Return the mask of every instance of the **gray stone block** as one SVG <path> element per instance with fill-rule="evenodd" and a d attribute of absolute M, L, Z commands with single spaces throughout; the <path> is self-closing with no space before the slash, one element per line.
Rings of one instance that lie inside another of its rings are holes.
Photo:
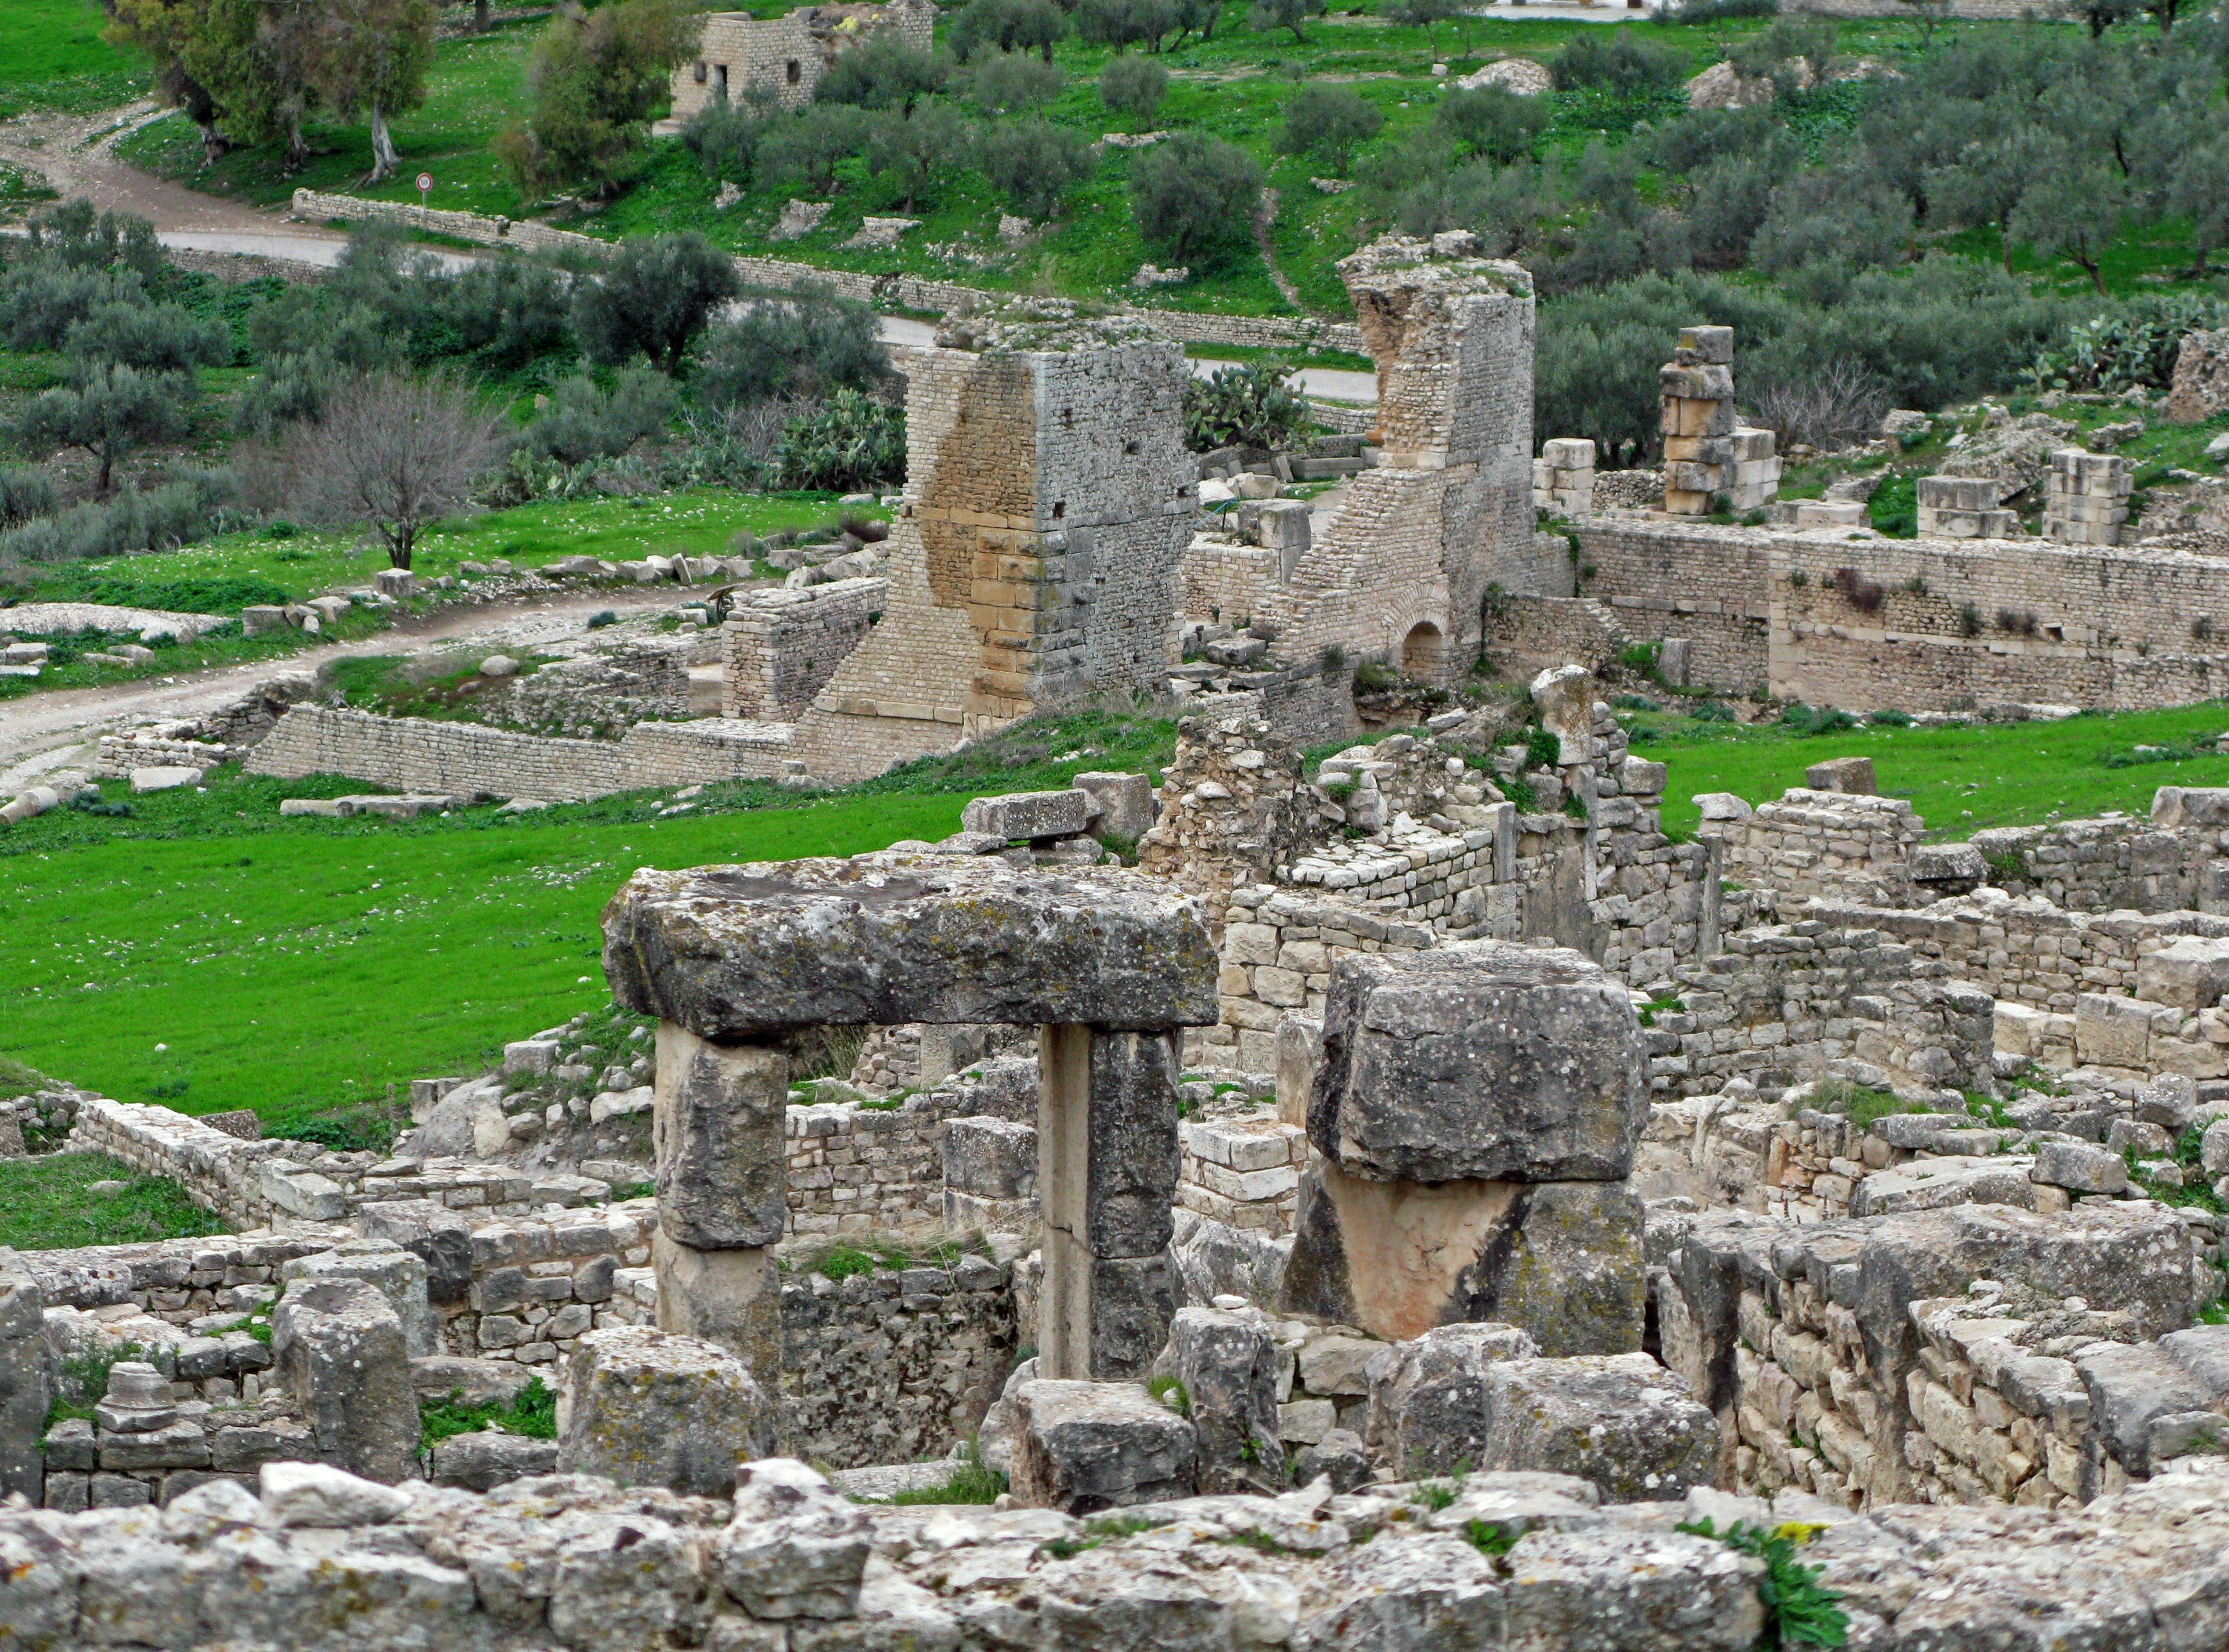
<path fill-rule="evenodd" d="M 1014 1411 L 1012 1492 L 1018 1502 L 1078 1514 L 1192 1495 L 1198 1442 L 1192 1424 L 1133 1384 L 1040 1380 L 1022 1385 L 1006 1398 Z"/>
<path fill-rule="evenodd" d="M 2074 1142 L 2046 1142 L 2040 1147 L 2029 1178 L 2035 1183 L 2085 1192 L 2110 1194 L 2124 1191 L 2128 1185 L 2125 1162 L 2117 1154 L 2101 1147 Z"/>
<path fill-rule="evenodd" d="M 20 1492 L 36 1506 L 43 1496 L 42 1434 L 52 1395 L 43 1327 L 43 1295 L 36 1280 L 13 1250 L 0 1248 L 0 1494 Z"/>
<path fill-rule="evenodd" d="M 281 1277 L 290 1284 L 335 1278 L 358 1278 L 375 1287 L 393 1308 L 402 1327 L 408 1357 L 423 1357 L 435 1353 L 438 1338 L 428 1299 L 426 1264 L 417 1256 L 383 1237 L 348 1238 L 329 1250 L 292 1259 L 282 1265 Z"/>
<path fill-rule="evenodd" d="M 1828 760 L 1807 768 L 1805 784 L 1811 790 L 1858 795 L 1876 795 L 1878 789 L 1872 762 L 1869 757 L 1848 756 Z"/>
<path fill-rule="evenodd" d="M 2108 1452 L 2133 1475 L 2142 1478 L 2153 1470 L 2150 1446 L 2153 1424 L 2160 1419 L 2183 1413 L 2208 1411 L 2213 1396 L 2190 1370 L 2157 1346 L 2098 1342 L 2074 1351 L 2070 1357 L 2090 1398 L 2091 1425 Z"/>
<path fill-rule="evenodd" d="M 1460 1462 L 1477 1466 L 1482 1460 L 1491 1419 L 1485 1405 L 1490 1368 L 1502 1362 L 1535 1359 L 1538 1349 L 1530 1335 L 1506 1324 L 1467 1323 L 1444 1326 L 1392 1347 L 1372 1362 L 1368 1372 L 1371 1391 L 1366 1437 L 1371 1453 L 1403 1477 L 1452 1472 Z"/>
<path fill-rule="evenodd" d="M 660 1233 L 678 1243 L 706 1250 L 750 1249 L 772 1244 L 782 1237 L 787 1211 L 783 1127 L 787 1099 L 788 1057 L 778 1051 L 753 1045 L 723 1048 L 667 1020 L 658 1027 L 656 1095 L 653 1129 Z"/>
<path fill-rule="evenodd" d="M 308 1279 L 292 1285 L 273 1310 L 273 1351 L 276 1370 L 314 1434 L 320 1457 L 356 1475 L 392 1483 L 411 1474 L 421 1434 L 402 1321 L 376 1286 L 353 1276 Z"/>
<path fill-rule="evenodd" d="M 737 1472 L 733 1520 L 714 1542 L 721 1581 L 733 1597 L 756 1618 L 793 1622 L 851 1617 L 858 1607 L 872 1535 L 867 1516 L 815 1470 L 793 1459 L 774 1458 L 744 1463 Z"/>
<path fill-rule="evenodd" d="M 945 1187 L 989 1199 L 1016 1200 L 1034 1198 L 1037 1172 L 1037 1131 L 1033 1125 L 983 1115 L 947 1119 L 941 1132 L 941 1151 Z"/>
<path fill-rule="evenodd" d="M 1197 1486 L 1201 1495 L 1244 1492 L 1271 1495 L 1284 1488 L 1284 1452 L 1279 1439 L 1276 1345 L 1260 1314 L 1246 1316 L 1211 1308 L 1185 1308 L 1173 1317 L 1162 1367 L 1183 1386 L 1186 1415 L 1197 1435 Z"/>
<path fill-rule="evenodd" d="M 1108 771 L 1082 773 L 1074 776 L 1073 784 L 1099 811 L 1089 827 L 1094 836 L 1102 839 L 1117 838 L 1134 842 L 1155 824 L 1159 808 L 1153 781 L 1146 775 Z"/>
<path fill-rule="evenodd" d="M 1345 1494 L 1369 1482 L 1374 1474 L 1374 1464 L 1360 1436 L 1346 1429 L 1334 1428 L 1298 1454 L 1294 1462 L 1294 1483 L 1305 1487 L 1312 1484 L 1320 1477 L 1329 1477 L 1334 1493 Z"/>
<path fill-rule="evenodd" d="M 508 1433 L 479 1430 L 456 1435 L 437 1443 L 432 1454 L 431 1479 L 434 1484 L 459 1487 L 482 1492 L 517 1479 L 556 1471 L 558 1443 Z"/>
<path fill-rule="evenodd" d="M 1177 1106 L 1181 1064 L 1176 1038 L 1164 1033 L 1094 1032 L 1090 1038 L 1088 1139 L 1082 1240 L 1094 1257 L 1136 1257 L 1157 1254 L 1169 1244 L 1180 1162 Z"/>
<path fill-rule="evenodd" d="M 2214 1006 L 2229 989 L 2229 940 L 2184 935 L 2138 959 L 2136 996 L 2142 1000 L 2174 1006 L 2187 1016 Z"/>
<path fill-rule="evenodd" d="M 735 1489 L 737 1463 L 763 1456 L 774 1421 L 766 1393 L 742 1360 L 722 1347 L 700 1339 L 640 1327 L 607 1327 L 582 1334 L 565 1366 L 561 1390 L 558 1465 L 562 1472 L 598 1474 L 633 1485 L 655 1485 L 685 1493 L 724 1498 Z"/>
<path fill-rule="evenodd" d="M 2229 1325 L 2201 1325 L 2174 1332 L 2160 1339 L 2160 1347 L 2205 1388 L 2216 1403 L 2229 1396 Z M 49 1463 L 53 1461 L 50 1447 Z"/>
<path fill-rule="evenodd" d="M 414 1392 L 423 1399 L 446 1399 L 453 1395 L 461 1405 L 507 1405 L 533 1379 L 534 1373 L 513 1361 L 437 1355 L 411 1360 L 411 1376 Z"/>
<path fill-rule="evenodd" d="M 1017 794 L 970 800 L 963 808 L 963 830 L 989 833 L 1008 841 L 1080 835 L 1087 830 L 1090 799 L 1082 792 L 1073 787 L 1063 790 Z"/>
<path fill-rule="evenodd" d="M 1349 1174 L 1385 1182 L 1618 1180 L 1629 1173 L 1648 1105 L 1641 1031 L 1625 987 L 1578 953 L 1487 941 L 1459 943 L 1429 952 L 1361 954 L 1340 959 L 1333 969 L 1325 1019 L 1323 1060 L 1312 1090 L 1307 1128 L 1317 1151 Z"/>
<path fill-rule="evenodd" d="M 1711 1539 L 1665 1529 L 1641 1532 L 1597 1529 L 1535 1531 L 1520 1539 L 1507 1556 L 1507 1647 L 1544 1652 L 1644 1652 L 1676 1648 L 1680 1652 L 1745 1652 L 1757 1644 L 1764 1625 L 1758 1587 L 1765 1574 L 1764 1563 Z"/>
<path fill-rule="evenodd" d="M 1719 1445 L 1718 1421 L 1710 1411 L 1690 1398 L 1681 1379 L 1644 1353 L 1611 1356 L 1519 1360 L 1489 1365 L 1485 1370 L 1482 1398 L 1486 1416 L 1480 1469 L 1527 1470 L 1572 1475 L 1593 1483 L 1605 1502 L 1678 1501 L 1692 1488 L 1712 1485 Z"/>
<path fill-rule="evenodd" d="M 1217 959 L 1199 916 L 1159 881 L 1117 867 L 1020 872 L 997 858 L 884 853 L 858 858 L 636 873 L 606 908 L 604 964 L 616 996 L 631 1009 L 676 1022 L 703 1038 L 729 1040 L 814 1025 L 991 1022 L 1152 1029 L 1215 1023 Z"/>
<path fill-rule="evenodd" d="M 1292 1640 L 1294 1652 L 1454 1652 L 1507 1647 L 1506 1598 L 1495 1565 L 1479 1549 L 1455 1533 L 1430 1533 L 1396 1543 L 1375 1542 L 1342 1552 L 1324 1567 Z"/>
<path fill-rule="evenodd" d="M 450 1306 L 467 1300 L 472 1282 L 471 1226 L 465 1216 L 429 1199 L 392 1201 L 365 1205 L 354 1218 L 358 1231 L 368 1238 L 382 1239 L 415 1254 L 425 1266 L 427 1300 L 434 1306 Z"/>

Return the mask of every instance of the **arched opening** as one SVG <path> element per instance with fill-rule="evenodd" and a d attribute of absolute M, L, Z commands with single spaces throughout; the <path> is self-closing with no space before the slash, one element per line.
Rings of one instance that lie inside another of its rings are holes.
<path fill-rule="evenodd" d="M 1404 675 L 1412 679 L 1429 681 L 1436 680 L 1440 673 L 1443 651 L 1443 639 L 1439 628 L 1429 622 L 1420 622 L 1409 632 L 1403 644 L 1401 663 Z"/>

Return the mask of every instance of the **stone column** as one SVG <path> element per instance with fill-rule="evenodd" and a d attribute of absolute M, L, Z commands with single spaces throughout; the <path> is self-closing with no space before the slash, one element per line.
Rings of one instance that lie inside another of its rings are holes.
<path fill-rule="evenodd" d="M 1757 510 L 1776 497 L 1781 466 L 1772 431 L 1737 425 L 1732 369 L 1734 333 L 1726 326 L 1693 326 L 1680 330 L 1673 361 L 1660 369 L 1660 395 L 1666 483 L 1663 508 L 1667 514 L 1706 515 L 1720 498 L 1735 511 Z"/>
<path fill-rule="evenodd" d="M 659 1220 L 652 1257 L 659 1282 L 658 1327 L 718 1343 L 741 1356 L 761 1386 L 772 1392 L 780 1379 L 779 1283 L 771 1248 L 783 1237 L 786 1208 L 784 1126 L 789 1063 L 784 1051 L 762 1045 L 713 1043 L 671 1021 L 661 1021 L 657 1032 L 653 1140 Z"/>

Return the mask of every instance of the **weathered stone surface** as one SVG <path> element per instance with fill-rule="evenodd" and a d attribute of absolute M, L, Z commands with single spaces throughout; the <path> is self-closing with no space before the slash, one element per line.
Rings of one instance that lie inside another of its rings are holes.
<path fill-rule="evenodd" d="M 2091 1424 L 2105 1450 L 2133 1475 L 2144 1476 L 2154 1470 L 2149 1449 L 2153 1426 L 2162 1419 L 2180 1413 L 2207 1411 L 2214 1398 L 2205 1384 L 2168 1353 L 2157 1346 L 2097 1342 L 2074 1351 L 2070 1356 L 2090 1399 Z"/>
<path fill-rule="evenodd" d="M 274 1462 L 264 1465 L 260 1472 L 260 1496 L 264 1517 L 272 1526 L 346 1527 L 381 1524 L 391 1520 L 408 1506 L 409 1498 L 391 1486 L 370 1481 L 323 1463 Z"/>
<path fill-rule="evenodd" d="M 358 1230 L 369 1238 L 383 1239 L 415 1254 L 425 1266 L 425 1289 L 428 1303 L 438 1308 L 465 1302 L 472 1282 L 471 1224 L 463 1215 L 429 1199 L 387 1201 L 368 1205 L 354 1218 Z"/>
<path fill-rule="evenodd" d="M 2214 1007 L 2225 993 L 2229 993 L 2229 940 L 2185 935 L 2138 959 L 2136 996 L 2142 1000 L 2170 1005 L 2190 1015 Z"/>
<path fill-rule="evenodd" d="M 866 1516 L 816 1471 L 793 1459 L 772 1458 L 743 1463 L 736 1473 L 734 1517 L 714 1546 L 723 1585 L 755 1617 L 776 1620 L 841 1618 L 851 1615 L 857 1605 L 871 1537 Z"/>
<path fill-rule="evenodd" d="M 941 1153 L 945 1187 L 982 1198 L 1000 1200 L 1031 1199 L 1035 1196 L 1038 1167 L 1037 1133 L 1035 1126 L 991 1116 L 967 1116 L 947 1120 L 941 1135 Z"/>
<path fill-rule="evenodd" d="M 1079 835 L 1086 830 L 1091 798 L 1077 788 L 1007 794 L 971 800 L 963 809 L 962 829 L 994 835 L 1004 840 L 1026 839 Z"/>
<path fill-rule="evenodd" d="M 1021 1385 L 1008 1398 L 1015 1416 L 1012 1489 L 1018 1501 L 1076 1514 L 1192 1495 L 1198 1444 L 1192 1425 L 1134 1384 L 1040 1380 Z"/>
<path fill-rule="evenodd" d="M 332 1278 L 358 1278 L 376 1288 L 395 1310 L 402 1327 L 408 1357 L 418 1359 L 435 1353 L 437 1335 L 429 1302 L 427 1267 L 420 1257 L 383 1237 L 348 1239 L 331 1250 L 286 1262 L 280 1277 L 289 1283 Z"/>
<path fill-rule="evenodd" d="M 1292 1256 L 1278 1297 L 1285 1308 L 1359 1327 L 1390 1341 L 1413 1338 L 1438 1325 L 1493 1320 L 1522 1327 L 1545 1352 L 1564 1354 L 1623 1353 L 1639 1348 L 1645 1304 L 1641 1202 L 1627 1182 L 1455 1182 L 1414 1185 L 1363 1180 L 1321 1161 L 1302 1174 Z"/>
<path fill-rule="evenodd" d="M 1320 1477 L 1328 1478 L 1335 1493 L 1345 1494 L 1371 1481 L 1375 1467 L 1361 1436 L 1347 1429 L 1335 1428 L 1327 1430 L 1319 1441 L 1304 1448 L 1294 1458 L 1294 1482 L 1306 1488 Z"/>
<path fill-rule="evenodd" d="M 1176 1038 L 1163 1033 L 1093 1032 L 1091 1040 L 1084 1223 L 1080 1237 L 1095 1257 L 1137 1257 L 1159 1253 L 1169 1243 L 1180 1160 L 1176 1110 L 1181 1062 Z"/>
<path fill-rule="evenodd" d="M 1595 685 L 1592 675 L 1583 665 L 1567 665 L 1542 671 L 1530 684 L 1530 696 L 1539 710 L 1542 727 L 1559 738 L 1558 764 L 1588 762 L 1596 755 L 1593 725 Z"/>
<path fill-rule="evenodd" d="M 1397 1544 L 1372 1543 L 1339 1556 L 1313 1580 L 1292 1644 L 1295 1652 L 1391 1652 L 1504 1647 L 1506 1604 L 1495 1567 L 1481 1551 L 1457 1535 L 1435 1533 Z"/>
<path fill-rule="evenodd" d="M 1680 1649 L 1680 1652 L 1743 1652 L 1756 1644 L 1764 1623 L 1757 1586 L 1765 1572 L 1763 1563 L 1714 1540 L 1669 1530 L 1643 1532 L 1594 1529 L 1533 1532 L 1520 1539 L 1506 1557 L 1507 1648 L 1532 1652 L 1644 1652 L 1648 1649 Z"/>
<path fill-rule="evenodd" d="M 2078 1142 L 2047 1142 L 2040 1145 L 2029 1178 L 2037 1184 L 2093 1193 L 2115 1193 L 2124 1190 L 2128 1184 L 2126 1167 L 2121 1157 L 2101 1147 Z"/>
<path fill-rule="evenodd" d="M 562 1471 L 601 1474 L 631 1485 L 655 1485 L 704 1495 L 724 1496 L 734 1489 L 736 1463 L 761 1456 L 774 1424 L 765 1391 L 737 1356 L 707 1340 L 640 1327 L 613 1327 L 585 1333 L 566 1364 L 559 1395 L 558 1464 Z"/>
<path fill-rule="evenodd" d="M 1117 839 L 1134 843 L 1154 825 L 1158 817 L 1158 800 L 1153 782 L 1147 775 L 1106 771 L 1078 773 L 1073 779 L 1075 787 L 1084 794 L 1099 813 L 1090 824 L 1090 832 L 1101 839 Z"/>
<path fill-rule="evenodd" d="M 1279 1441 L 1276 1345 L 1260 1315 L 1247 1316 L 1211 1308 L 1187 1308 L 1175 1314 L 1164 1360 L 1166 1372 L 1181 1385 L 1185 1397 L 1185 1412 L 1197 1434 L 1197 1486 L 1201 1495 L 1243 1492 L 1272 1495 L 1284 1487 L 1284 1451 Z"/>
<path fill-rule="evenodd" d="M 1850 794 L 1873 795 L 1878 792 L 1872 760 L 1861 756 L 1849 756 L 1828 760 L 1806 768 L 1805 787 L 1813 790 Z"/>
<path fill-rule="evenodd" d="M 1913 882 L 1939 894 L 1966 894 L 1987 880 L 1989 868 L 1980 850 L 1969 843 L 1924 845 L 1915 846 L 1910 858 L 1910 874 Z"/>
<path fill-rule="evenodd" d="M 312 1425 L 321 1458 L 356 1475 L 391 1484 L 410 1475 L 421 1431 L 404 1328 L 392 1305 L 375 1285 L 356 1277 L 340 1276 L 292 1284 L 273 1311 L 272 1347 L 276 1372 L 290 1391 L 300 1416 Z"/>
<path fill-rule="evenodd" d="M 528 1476 L 556 1471 L 558 1443 L 507 1433 L 476 1430 L 451 1437 L 437 1443 L 433 1450 L 430 1478 L 433 1483 L 482 1491 Z"/>
<path fill-rule="evenodd" d="M 1532 1338 L 1512 1325 L 1472 1323 L 1444 1326 L 1390 1349 L 1371 1363 L 1367 1440 L 1373 1454 L 1403 1476 L 1451 1472 L 1459 1462 L 1481 1462 L 1490 1422 L 1485 1399 L 1490 1367 L 1500 1362 L 1534 1359 L 1538 1350 Z"/>
<path fill-rule="evenodd" d="M 1021 872 L 997 858 L 887 853 L 855 858 L 637 872 L 604 913 L 606 972 L 620 1002 L 714 1039 L 733 1040 L 819 1024 L 996 1023 L 1150 1029 L 1213 1024 L 1217 961 L 1204 927 L 1192 907 L 1149 878 L 1114 867 Z"/>
<path fill-rule="evenodd" d="M 1688 1396 L 1682 1380 L 1644 1353 L 1613 1356 L 1504 1361 L 1486 1366 L 1483 1396 L 1487 1417 L 1482 1452 L 1475 1465 L 1484 1470 L 1530 1470 L 1571 1475 L 1592 1482 L 1605 1502 L 1677 1501 L 1695 1487 L 1712 1484 L 1719 1442 L 1717 1418 Z"/>
<path fill-rule="evenodd" d="M 660 1235 L 701 1250 L 752 1249 L 776 1244 L 783 1236 L 787 1202 L 783 1138 L 790 1061 L 781 1051 L 753 1045 L 722 1048 L 667 1020 L 658 1026 L 653 1134 Z"/>
<path fill-rule="evenodd" d="M 652 1261 L 658 1285 L 658 1314 L 659 1329 L 712 1342 L 736 1354 L 762 1385 L 771 1388 L 780 1379 L 780 1282 L 771 1250 L 701 1250 L 674 1242 L 661 1231 L 652 1236 Z"/>
<path fill-rule="evenodd" d="M 1640 1028 L 1625 987 L 1578 953 L 1487 941 L 1463 942 L 1428 952 L 1365 953 L 1339 959 L 1332 972 L 1325 1021 L 1323 1062 L 1314 1083 L 1307 1125 L 1318 1152 L 1352 1175 L 1384 1181 L 1617 1180 L 1629 1173 L 1648 1104 Z"/>
<path fill-rule="evenodd" d="M 507 1405 L 536 1376 L 533 1371 L 513 1361 L 437 1355 L 410 1361 L 413 1386 L 421 1398 L 444 1399 L 454 1396 L 458 1403 L 470 1406 L 490 1403 Z"/>
<path fill-rule="evenodd" d="M 12 1249 L 0 1248 L 0 1495 L 19 1491 L 35 1505 L 43 1500 L 43 1475 L 41 1439 L 52 1396 L 43 1331 L 44 1301 L 39 1284 Z"/>

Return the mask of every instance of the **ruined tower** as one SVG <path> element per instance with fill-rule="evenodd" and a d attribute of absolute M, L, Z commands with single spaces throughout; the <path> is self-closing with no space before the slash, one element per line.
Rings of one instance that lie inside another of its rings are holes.
<path fill-rule="evenodd" d="M 909 363 L 907 488 L 890 534 L 890 594 L 879 623 L 834 673 L 799 724 L 797 747 L 811 772 L 832 780 L 854 780 L 990 731 L 1036 709 L 1096 688 L 1159 689 L 1169 668 L 1176 569 L 1197 509 L 1196 464 L 1182 445 L 1183 350 L 1140 320 L 1089 318 L 1065 302 L 1022 301 L 947 321 L 935 347 Z"/>

